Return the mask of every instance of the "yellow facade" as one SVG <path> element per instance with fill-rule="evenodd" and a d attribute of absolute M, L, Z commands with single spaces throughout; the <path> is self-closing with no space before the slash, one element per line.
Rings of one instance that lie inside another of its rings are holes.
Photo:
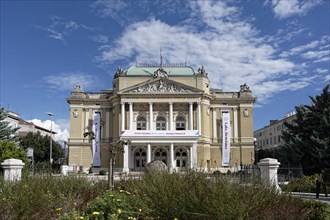
<path fill-rule="evenodd" d="M 145 164 L 153 160 L 162 160 L 172 170 L 198 169 L 211 171 L 216 170 L 224 171 L 239 168 L 241 164 L 252 164 L 254 159 L 253 126 L 253 104 L 255 100 L 249 88 L 244 84 L 234 92 L 225 92 L 219 89 L 210 89 L 210 82 L 203 67 L 196 71 L 184 65 L 176 66 L 163 67 L 135 66 L 125 71 L 119 68 L 113 79 L 113 89 L 105 90 L 98 92 L 84 92 L 80 86 L 75 87 L 67 101 L 70 105 L 70 138 L 68 143 L 69 149 L 69 165 L 88 167 L 95 165 L 95 154 L 100 154 L 100 163 L 98 167 L 105 168 L 109 165 L 110 150 L 116 154 L 116 169 L 126 171 L 143 171 Z M 230 116 L 230 166 L 222 166 L 222 138 L 223 134 L 222 125 L 222 115 L 226 111 Z M 93 124 L 93 118 L 96 113 L 100 115 L 99 133 L 95 136 Z M 99 143 L 99 149 L 94 152 L 95 146 L 95 142 Z"/>

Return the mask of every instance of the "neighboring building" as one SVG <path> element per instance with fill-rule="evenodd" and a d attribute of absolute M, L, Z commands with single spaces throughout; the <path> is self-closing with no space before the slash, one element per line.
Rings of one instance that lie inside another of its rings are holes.
<path fill-rule="evenodd" d="M 81 86 L 76 86 L 67 100 L 70 105 L 70 137 L 68 141 L 69 153 L 69 165 L 82 166 L 86 168 L 91 166 L 104 168 L 108 167 L 110 155 L 109 149 L 121 148 L 116 157 L 116 169 L 124 172 L 144 170 L 144 165 L 153 160 L 161 160 L 172 170 L 198 169 L 211 171 L 216 170 L 224 171 L 238 169 L 241 164 L 252 164 L 254 159 L 253 127 L 253 105 L 256 100 L 246 83 L 236 92 L 225 92 L 219 89 L 212 89 L 204 67 L 200 68 L 196 72 L 190 67 L 184 64 L 152 66 L 147 64 L 137 65 L 124 71 L 119 67 L 112 82 L 114 89 L 108 89 L 97 92 L 84 92 Z"/>
<path fill-rule="evenodd" d="M 256 143 L 257 150 L 258 149 L 269 149 L 275 147 L 276 147 L 281 144 L 283 144 L 282 133 L 282 131 L 286 129 L 284 122 L 286 122 L 291 123 L 296 117 L 295 112 L 290 112 L 292 113 L 286 114 L 284 118 L 280 120 L 270 120 L 270 124 L 262 128 L 255 131 L 254 132 L 254 136 Z"/>
<path fill-rule="evenodd" d="M 34 124 L 31 122 L 26 121 L 22 119 L 21 119 L 19 115 L 13 112 L 8 111 L 7 114 L 7 118 L 3 121 L 5 121 L 9 122 L 9 126 L 13 127 L 11 128 L 15 128 L 19 127 L 17 134 L 19 136 L 25 136 L 28 132 L 32 132 L 34 133 L 39 132 L 44 136 L 52 134 L 56 134 L 56 132 L 52 131 L 52 132 L 49 130 Z"/>

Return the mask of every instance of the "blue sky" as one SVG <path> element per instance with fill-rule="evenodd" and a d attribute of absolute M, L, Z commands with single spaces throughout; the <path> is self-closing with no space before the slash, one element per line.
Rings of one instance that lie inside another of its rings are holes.
<path fill-rule="evenodd" d="M 330 0 L 287 0 L 201 1 L 141 0 L 119 1 L 115 0 L 81 1 L 11 1 L 1 0 L 1 86 L 0 104 L 7 109 L 19 113 L 25 120 L 31 120 L 40 125 L 49 126 L 50 122 L 46 112 L 53 112 L 59 139 L 64 139 L 68 136 L 69 122 L 69 106 L 66 101 L 75 84 L 82 84 L 84 91 L 98 91 L 112 87 L 113 76 L 118 66 L 127 68 L 137 62 L 159 62 L 159 49 L 162 48 L 165 62 L 184 62 L 196 69 L 204 64 L 214 88 L 220 88 L 226 91 L 238 91 L 241 84 L 247 83 L 258 100 L 255 104 L 254 115 L 254 130 L 260 128 L 268 124 L 270 119 L 280 119 L 297 105 L 309 103 L 309 95 L 314 96 L 320 93 L 323 87 L 330 82 L 330 24 Z"/>

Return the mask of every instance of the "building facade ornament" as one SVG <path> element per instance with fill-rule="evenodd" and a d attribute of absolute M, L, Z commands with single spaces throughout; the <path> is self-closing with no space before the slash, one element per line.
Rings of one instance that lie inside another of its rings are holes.
<path fill-rule="evenodd" d="M 162 93 L 192 93 L 192 91 L 188 89 L 186 89 L 172 83 L 167 82 L 162 80 L 161 80 L 145 85 L 143 85 L 137 88 L 127 92 L 130 93 L 147 93 L 151 92 Z"/>
<path fill-rule="evenodd" d="M 83 90 L 82 85 L 78 84 L 76 84 L 72 92 L 83 92 Z"/>
<path fill-rule="evenodd" d="M 206 70 L 203 65 L 202 67 L 198 69 L 198 74 L 200 75 L 207 76 L 208 74 L 207 72 L 206 74 Z"/>
<path fill-rule="evenodd" d="M 246 83 L 240 86 L 240 92 L 251 92 L 251 91 L 247 85 Z"/>
<path fill-rule="evenodd" d="M 114 78 L 118 78 L 120 76 L 124 76 L 124 72 L 122 68 L 119 66 L 118 66 L 117 70 L 114 76 Z"/>
<path fill-rule="evenodd" d="M 153 76 L 155 77 L 153 78 L 167 78 L 168 76 L 167 72 L 162 68 L 160 68 L 155 71 Z"/>

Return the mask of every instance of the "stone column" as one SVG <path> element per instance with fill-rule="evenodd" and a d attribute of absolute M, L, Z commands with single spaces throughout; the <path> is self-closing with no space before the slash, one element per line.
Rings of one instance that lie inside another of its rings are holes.
<path fill-rule="evenodd" d="M 170 145 L 170 162 L 169 167 L 170 171 L 173 171 L 175 169 L 174 162 L 174 145 L 172 142 Z"/>
<path fill-rule="evenodd" d="M 21 179 L 21 171 L 25 163 L 22 162 L 22 160 L 11 158 L 12 159 L 7 159 L 2 163 L 1 164 L 3 168 L 4 172 L 4 181 L 20 181 Z"/>
<path fill-rule="evenodd" d="M 129 105 L 129 130 L 132 130 L 133 128 L 133 103 L 130 102 Z"/>
<path fill-rule="evenodd" d="M 201 134 L 201 103 L 198 103 L 197 106 L 197 128 L 199 131 L 200 136 Z"/>
<path fill-rule="evenodd" d="M 171 101 L 169 104 L 169 130 L 173 130 L 173 104 Z"/>
<path fill-rule="evenodd" d="M 128 144 L 124 144 L 123 146 L 124 150 L 123 167 L 123 172 L 129 172 L 129 157 L 130 151 L 129 153 L 129 148 Z"/>
<path fill-rule="evenodd" d="M 124 131 L 125 129 L 125 104 L 123 101 L 121 104 L 121 130 Z M 119 133 L 121 134 L 120 130 Z"/>
<path fill-rule="evenodd" d="M 193 130 L 193 103 L 191 102 L 189 102 L 189 130 Z"/>
<path fill-rule="evenodd" d="M 147 165 L 150 161 L 151 163 L 151 145 L 149 142 L 147 145 L 147 163 L 146 161 Z"/>
<path fill-rule="evenodd" d="M 216 108 L 211 109 L 213 110 L 213 142 L 217 142 L 217 134 L 216 119 Z"/>
<path fill-rule="evenodd" d="M 258 165 L 260 169 L 261 178 L 265 183 L 275 187 L 275 190 L 279 193 L 281 193 L 281 190 L 278 184 L 277 170 L 278 170 L 280 164 L 277 159 L 269 158 L 264 158 L 263 160 L 262 158 L 258 164 Z"/>
<path fill-rule="evenodd" d="M 197 143 L 193 143 L 191 146 L 190 151 L 190 157 L 191 165 L 191 169 L 197 169 L 197 156 L 196 158 L 197 152 Z"/>
<path fill-rule="evenodd" d="M 110 113 L 108 108 L 106 111 L 106 119 L 105 126 L 106 124 L 106 129 L 105 133 L 106 131 L 105 138 L 106 136 L 106 140 L 108 143 L 110 136 Z"/>
<path fill-rule="evenodd" d="M 236 142 L 239 140 L 237 140 L 238 136 L 238 121 L 237 112 L 237 108 L 234 108 L 234 116 L 233 114 L 234 118 L 234 135 L 233 139 L 235 143 Z"/>
<path fill-rule="evenodd" d="M 88 132 L 89 122 L 89 109 L 85 109 L 85 116 L 84 131 L 87 132 Z"/>
<path fill-rule="evenodd" d="M 153 130 L 153 103 L 151 102 L 149 102 L 149 130 Z"/>

